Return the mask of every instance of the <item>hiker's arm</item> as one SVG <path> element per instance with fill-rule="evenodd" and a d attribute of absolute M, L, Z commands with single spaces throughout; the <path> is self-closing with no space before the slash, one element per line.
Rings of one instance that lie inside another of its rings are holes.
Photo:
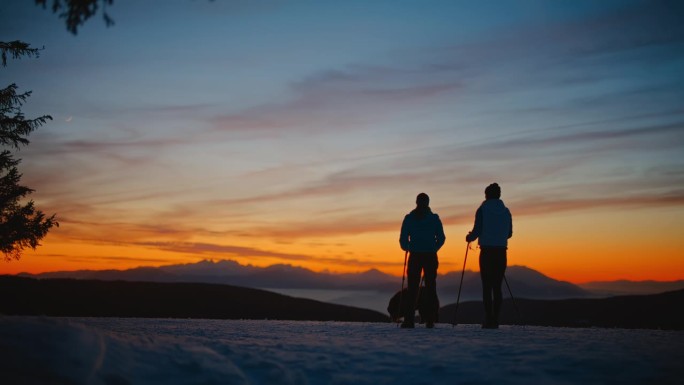
<path fill-rule="evenodd" d="M 440 251 L 438 250 L 444 245 L 446 237 L 444 232 L 443 225 L 440 219 L 438 217 L 437 222 L 437 228 L 435 236 L 436 244 L 436 251 Z"/>
<path fill-rule="evenodd" d="M 482 211 L 480 207 L 476 212 L 475 220 L 473 228 L 468 234 L 466 237 L 466 242 L 470 242 L 474 241 L 480 236 L 482 228 Z"/>
<path fill-rule="evenodd" d="M 399 242 L 400 242 L 401 249 L 405 251 L 409 251 L 409 238 L 407 222 L 407 217 L 405 217 L 402 223 Z"/>

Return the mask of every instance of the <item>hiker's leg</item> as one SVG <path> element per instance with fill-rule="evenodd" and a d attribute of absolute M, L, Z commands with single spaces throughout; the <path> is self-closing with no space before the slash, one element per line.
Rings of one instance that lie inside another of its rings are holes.
<path fill-rule="evenodd" d="M 414 322 L 415 310 L 415 304 L 419 285 L 422 266 L 421 265 L 420 256 L 415 253 L 410 253 L 408 264 L 408 294 L 406 299 L 406 303 L 404 317 L 404 322 L 412 324 Z"/>
<path fill-rule="evenodd" d="M 425 291 L 424 304 L 427 316 L 426 322 L 433 323 L 437 321 L 437 316 L 439 309 L 436 285 L 436 281 L 438 265 L 438 258 L 436 253 L 429 253 L 424 256 L 424 269 Z"/>
<path fill-rule="evenodd" d="M 497 248 L 492 256 L 493 267 L 493 319 L 498 325 L 500 310 L 503 298 L 502 291 L 502 283 L 503 281 L 507 263 L 506 248 Z"/>
<path fill-rule="evenodd" d="M 482 284 L 483 296 L 483 303 L 485 311 L 485 324 L 488 325 L 493 318 L 493 309 L 492 292 L 494 288 L 493 285 L 493 278 L 491 262 L 491 254 L 487 248 L 481 248 L 479 260 L 480 272 Z"/>

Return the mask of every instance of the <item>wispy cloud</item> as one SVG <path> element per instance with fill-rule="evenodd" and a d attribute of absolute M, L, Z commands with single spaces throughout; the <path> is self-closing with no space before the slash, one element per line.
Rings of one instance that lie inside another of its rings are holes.
<path fill-rule="evenodd" d="M 380 68 L 352 66 L 348 69 L 323 71 L 290 85 L 291 96 L 287 101 L 256 106 L 237 113 L 218 116 L 212 119 L 215 129 L 221 131 L 253 135 L 281 135 L 322 133 L 332 130 L 365 128 L 369 124 L 374 124 L 384 120 L 393 111 L 415 106 L 458 91 L 461 87 L 458 81 L 445 82 L 422 75 L 418 76 L 415 70 L 409 79 L 404 71 L 393 68 Z"/>
<path fill-rule="evenodd" d="M 647 195 L 624 197 L 586 198 L 559 200 L 538 197 L 514 202 L 515 214 L 523 216 L 532 215 L 536 215 L 544 213 L 554 213 L 602 208 L 608 209 L 613 208 L 634 208 L 678 206 L 684 205 L 684 191 L 678 191 L 669 194 L 651 195 Z"/>
<path fill-rule="evenodd" d="M 199 256 L 208 255 L 219 258 L 224 257 L 248 257 L 253 260 L 260 258 L 275 258 L 286 261 L 307 262 L 315 261 L 321 263 L 340 263 L 340 257 L 324 257 L 308 255 L 277 252 L 248 247 L 203 243 L 175 242 L 140 242 L 139 246 L 167 251 L 177 253 L 185 253 Z M 347 262 L 357 266 L 373 266 L 373 262 L 356 259 L 346 259 Z"/>

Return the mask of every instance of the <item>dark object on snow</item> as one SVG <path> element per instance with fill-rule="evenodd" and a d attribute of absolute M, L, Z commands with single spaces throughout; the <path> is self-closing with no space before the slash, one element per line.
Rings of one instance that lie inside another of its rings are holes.
<path fill-rule="evenodd" d="M 417 303 L 416 307 L 419 313 L 420 317 L 419 323 L 434 323 L 438 322 L 439 308 L 439 302 L 437 298 L 437 304 L 430 309 L 430 305 L 427 300 L 427 295 L 423 295 L 425 292 L 425 287 L 421 286 L 419 291 Z M 387 309 L 392 322 L 399 322 L 407 310 L 409 303 L 408 288 L 404 288 L 403 292 L 397 292 L 390 300 Z M 401 310 L 399 306 L 401 300 Z"/>

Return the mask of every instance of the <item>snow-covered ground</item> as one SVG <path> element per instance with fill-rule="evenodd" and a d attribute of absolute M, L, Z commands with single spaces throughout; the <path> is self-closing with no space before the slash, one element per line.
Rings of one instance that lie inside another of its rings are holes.
<path fill-rule="evenodd" d="M 684 384 L 684 333 L 672 331 L 608 329 L 583 329 L 505 326 L 498 330 L 482 330 L 476 325 L 460 325 L 438 324 L 435 329 L 399 329 L 394 324 L 366 323 L 204 320 L 141 319 L 0 317 L 0 379 L 2 384 L 318 384 L 674 384 Z"/>

